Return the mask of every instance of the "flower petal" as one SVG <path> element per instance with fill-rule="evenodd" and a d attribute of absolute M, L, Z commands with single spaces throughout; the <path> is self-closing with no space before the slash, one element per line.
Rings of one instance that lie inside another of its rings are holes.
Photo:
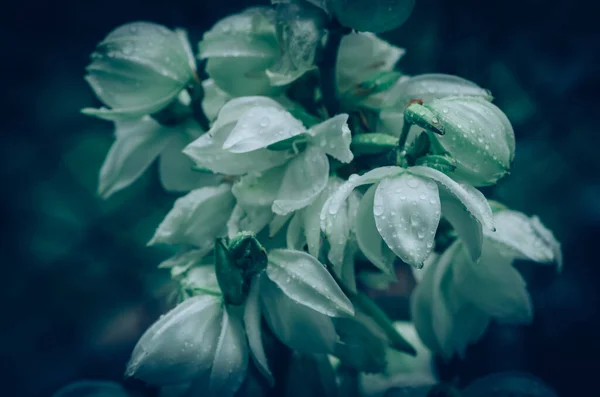
<path fill-rule="evenodd" d="M 259 274 L 251 283 L 250 290 L 246 302 L 244 314 L 244 322 L 252 359 L 254 363 L 261 373 L 267 380 L 272 388 L 274 383 L 274 379 L 269 367 L 267 358 L 265 352 L 262 337 L 262 312 L 260 300 L 260 278 L 263 277 Z"/>
<path fill-rule="evenodd" d="M 182 244 L 201 247 L 212 246 L 215 238 L 226 235 L 226 223 L 230 216 L 236 202 L 231 192 L 231 185 L 223 184 L 217 187 L 206 187 L 194 190 L 183 197 L 176 200 L 172 209 L 159 226 L 149 244 L 150 245 L 161 243 L 173 245 Z"/>
<path fill-rule="evenodd" d="M 162 185 L 167 191 L 184 192 L 189 191 L 204 186 L 213 186 L 219 184 L 221 178 L 213 174 L 197 172 L 193 170 L 193 163 L 190 158 L 183 154 L 183 150 L 193 139 L 185 132 L 183 133 L 174 133 L 168 144 L 162 152 L 159 158 L 159 174 Z"/>
<path fill-rule="evenodd" d="M 270 169 L 260 173 L 254 173 L 245 175 L 235 182 L 233 186 L 232 191 L 240 205 L 244 207 L 265 206 L 271 206 L 277 197 L 286 168 L 285 166 Z"/>
<path fill-rule="evenodd" d="M 184 251 L 178 253 L 172 257 L 160 263 L 158 267 L 171 269 L 171 276 L 176 277 L 184 273 L 194 266 L 202 263 L 202 259 L 208 255 L 212 249 L 208 246 L 203 248 Z"/>
<path fill-rule="evenodd" d="M 375 218 L 373 214 L 374 200 L 377 185 L 373 185 L 367 191 L 360 202 L 357 215 L 356 239 L 361 251 L 366 257 L 370 261 L 378 268 L 387 274 L 393 274 L 393 263 L 395 259 L 395 255 L 386 244 L 379 233 L 375 222 Z"/>
<path fill-rule="evenodd" d="M 100 171 L 98 192 L 103 198 L 107 198 L 116 192 L 132 184 L 150 165 L 154 160 L 167 146 L 173 136 L 168 128 L 162 126 L 150 118 L 146 117 L 141 119 L 115 122 L 115 130 L 116 140 L 111 147 Z"/>
<path fill-rule="evenodd" d="M 299 251 L 303 250 L 306 243 L 306 239 L 303 226 L 303 210 L 301 210 L 295 213 L 294 213 L 288 226 L 286 236 L 286 243 L 288 249 L 299 250 Z"/>
<path fill-rule="evenodd" d="M 331 318 L 294 301 L 287 296 L 280 288 L 267 277 L 262 277 L 261 284 L 261 295 L 265 318 L 270 328 L 280 341 L 292 349 L 308 353 L 332 353 L 336 342 L 338 338 Z"/>
<path fill-rule="evenodd" d="M 352 161 L 353 155 L 350 149 L 350 145 L 352 140 L 351 132 L 347 124 L 348 114 L 340 114 L 312 127 L 307 133 L 311 136 L 310 143 L 319 147 L 326 153 L 344 163 L 348 163 Z"/>
<path fill-rule="evenodd" d="M 526 283 L 520 274 L 512 265 L 512 259 L 501 255 L 488 240 L 485 240 L 482 256 L 478 264 L 471 260 L 462 249 L 457 252 L 453 260 L 453 270 L 454 283 L 459 294 L 486 313 L 500 321 L 515 323 L 527 323 L 532 320 L 533 312 L 532 303 L 526 288 Z"/>
<path fill-rule="evenodd" d="M 273 204 L 272 208 L 275 213 L 281 215 L 303 208 L 310 204 L 323 190 L 327 184 L 329 172 L 329 163 L 326 155 L 316 148 L 309 147 L 300 155 L 290 161 L 287 165 L 276 200 Z"/>
<path fill-rule="evenodd" d="M 347 182 L 342 185 L 335 193 L 331 195 L 324 205 L 321 214 L 321 229 L 326 231 L 328 222 L 332 222 L 334 218 L 338 213 L 343 204 L 348 198 L 354 189 L 362 185 L 377 183 L 382 179 L 391 176 L 400 174 L 405 171 L 402 167 L 389 166 L 387 167 L 380 167 L 367 172 L 360 176 L 356 174 L 351 175 Z"/>
<path fill-rule="evenodd" d="M 173 384 L 189 381 L 201 372 L 210 368 L 221 329 L 221 318 L 223 314 L 222 298 L 209 295 L 200 295 L 189 299 L 180 304 L 157 321 L 147 330 L 137 343 L 127 367 L 126 375 L 135 377 L 155 385 Z"/>
<path fill-rule="evenodd" d="M 380 182 L 375 193 L 373 212 L 377 229 L 389 248 L 405 262 L 415 267 L 422 267 L 424 261 L 432 250 L 435 236 L 440 217 L 440 203 L 437 185 L 428 179 L 406 173 L 401 175 L 385 179 Z"/>
<path fill-rule="evenodd" d="M 309 254 L 301 251 L 287 250 L 274 250 L 269 253 L 268 260 L 267 274 L 270 279 L 277 284 L 288 297 L 299 303 L 328 316 L 337 316 L 354 315 L 354 310 L 352 304 L 342 291 L 323 264 Z"/>
<path fill-rule="evenodd" d="M 243 114 L 223 144 L 223 148 L 233 153 L 244 153 L 267 147 L 272 144 L 294 137 L 306 131 L 304 126 L 288 112 L 279 106 L 275 107 L 255 107 Z"/>
<path fill-rule="evenodd" d="M 199 292 L 207 294 L 211 294 L 219 296 L 222 294 L 218 283 L 214 264 L 205 264 L 200 266 L 196 266 L 187 271 L 181 282 L 181 286 L 185 289 L 191 290 L 197 293 Z"/>
<path fill-rule="evenodd" d="M 457 198 L 464 206 L 468 213 L 480 222 L 484 229 L 495 230 L 492 212 L 490 207 L 484 195 L 476 189 L 466 184 L 459 184 L 446 175 L 441 172 L 431 168 L 422 166 L 414 166 L 409 169 L 412 174 L 433 179 L 438 185 L 441 192 L 447 193 Z"/>

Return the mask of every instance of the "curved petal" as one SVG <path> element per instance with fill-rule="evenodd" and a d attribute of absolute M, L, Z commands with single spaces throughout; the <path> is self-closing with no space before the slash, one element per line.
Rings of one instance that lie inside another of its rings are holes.
<path fill-rule="evenodd" d="M 287 111 L 278 106 L 276 107 L 256 107 L 249 110 L 240 117 L 235 126 L 223 144 L 223 148 L 233 153 L 244 153 L 267 147 L 272 144 L 291 138 L 306 131 L 305 127 Z"/>
<path fill-rule="evenodd" d="M 182 192 L 189 191 L 204 186 L 213 186 L 219 184 L 221 178 L 213 174 L 207 173 L 203 173 L 193 170 L 193 163 L 191 159 L 182 153 L 183 149 L 192 141 L 188 134 L 182 133 L 174 133 L 168 144 L 162 152 L 159 159 L 159 174 L 161 182 L 164 188 L 169 191 Z"/>
<path fill-rule="evenodd" d="M 98 192 L 103 198 L 107 198 L 116 192 L 132 184 L 150 165 L 154 160 L 167 146 L 173 136 L 169 130 L 148 117 L 136 120 L 115 122 L 115 130 L 116 140 L 111 147 L 100 171 Z"/>
<path fill-rule="evenodd" d="M 452 195 L 443 190 L 440 193 L 441 208 L 443 216 L 450 222 L 456 232 L 467 248 L 473 260 L 477 261 L 481 255 L 482 251 L 483 237 L 483 229 L 481 223 L 471 216 L 462 202 Z"/>
<path fill-rule="evenodd" d="M 476 189 L 466 184 L 460 184 L 456 182 L 443 173 L 432 168 L 421 166 L 415 166 L 410 168 L 410 173 L 424 177 L 433 179 L 438 185 L 441 192 L 445 192 L 459 200 L 471 216 L 478 220 L 485 229 L 494 230 L 495 228 L 491 209 L 484 195 Z"/>
<path fill-rule="evenodd" d="M 240 178 L 232 187 L 232 191 L 238 202 L 242 207 L 267 206 L 271 206 L 276 199 L 286 170 L 286 166 L 269 169 L 261 173 L 256 173 L 248 174 Z"/>
<path fill-rule="evenodd" d="M 373 211 L 377 230 L 390 249 L 404 261 L 415 267 L 422 267 L 425 260 L 432 250 L 435 236 L 440 217 L 440 203 L 437 185 L 428 179 L 406 173 L 401 175 L 385 179 L 380 182 L 375 193 Z"/>
<path fill-rule="evenodd" d="M 328 316 L 342 316 L 354 314 L 354 309 L 351 303 L 322 263 L 309 254 L 301 251 L 287 250 L 272 250 L 269 254 L 267 272 L 269 279 L 276 283 L 287 296 L 293 300 L 312 309 Z"/>
<path fill-rule="evenodd" d="M 296 302 L 291 299 L 274 283 L 266 277 L 262 277 L 261 286 L 261 296 L 265 318 L 270 328 L 280 341 L 292 349 L 308 353 L 332 353 L 336 342 L 338 338 L 331 318 Z"/>
<path fill-rule="evenodd" d="M 309 147 L 305 152 L 293 159 L 287 165 L 277 197 L 273 204 L 272 209 L 276 214 L 283 215 L 305 207 L 315 200 L 317 196 L 321 193 L 327 184 L 329 173 L 329 163 L 325 154 L 316 148 Z"/>
<path fill-rule="evenodd" d="M 250 290 L 246 302 L 244 314 L 244 323 L 248 340 L 251 356 L 256 366 L 269 383 L 271 387 L 274 385 L 274 378 L 269 368 L 268 361 L 266 356 L 262 338 L 262 311 L 260 301 L 260 278 L 263 277 L 259 274 L 251 283 Z"/>
<path fill-rule="evenodd" d="M 393 263 L 395 259 L 395 255 L 385 243 L 378 231 L 373 213 L 374 199 L 377 185 L 373 185 L 367 191 L 360 202 L 358 209 L 357 216 L 356 237 L 359 248 L 366 258 L 374 264 L 378 268 L 387 274 L 393 274 Z"/>
<path fill-rule="evenodd" d="M 360 176 L 356 174 L 351 175 L 346 183 L 345 183 L 333 194 L 329 198 L 325 203 L 321 212 L 321 229 L 326 231 L 328 223 L 333 221 L 343 204 L 348 198 L 354 189 L 362 185 L 377 183 L 384 178 L 400 174 L 405 171 L 403 168 L 394 166 L 390 166 L 386 167 L 380 167 L 367 172 Z"/>
<path fill-rule="evenodd" d="M 155 385 L 171 384 L 189 381 L 203 371 L 211 367 L 221 327 L 221 318 L 223 314 L 222 298 L 209 295 L 199 295 L 183 302 L 161 318 L 148 329 L 137 343 L 127 367 L 126 375 L 135 377 Z"/>
<path fill-rule="evenodd" d="M 532 320 L 533 308 L 524 280 L 517 270 L 512 266 L 512 259 L 502 256 L 487 239 L 484 243 L 483 254 L 479 263 L 473 262 L 462 249 L 456 253 L 453 262 L 453 270 L 454 284 L 459 294 L 486 313 L 500 321 L 514 323 L 527 323 Z"/>
<path fill-rule="evenodd" d="M 351 132 L 347 124 L 348 114 L 340 114 L 312 127 L 307 133 L 311 136 L 310 143 L 319 147 L 326 153 L 344 163 L 348 163 L 352 161 L 353 155 L 350 149 L 351 139 L 352 141 Z"/>
<path fill-rule="evenodd" d="M 303 212 L 302 210 L 295 213 L 294 214 L 288 226 L 286 234 L 286 240 L 287 248 L 297 250 L 303 250 L 306 243 L 302 221 L 303 219 Z"/>

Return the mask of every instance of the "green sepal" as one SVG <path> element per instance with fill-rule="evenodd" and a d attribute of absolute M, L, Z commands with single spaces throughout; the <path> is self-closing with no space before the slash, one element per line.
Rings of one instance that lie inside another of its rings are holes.
<path fill-rule="evenodd" d="M 437 170 L 446 174 L 451 173 L 456 169 L 456 161 L 451 157 L 447 155 L 427 155 L 417 159 L 414 165 L 426 166 Z"/>
<path fill-rule="evenodd" d="M 418 126 L 434 133 L 441 135 L 445 135 L 445 130 L 439 118 L 428 108 L 417 102 L 410 103 L 404 112 L 405 123 Z"/>
<path fill-rule="evenodd" d="M 431 145 L 431 140 L 429 136 L 426 132 L 422 132 L 422 133 L 418 135 L 416 139 L 411 143 L 407 150 L 407 155 L 414 161 L 419 158 L 424 156 L 430 151 Z"/>
<path fill-rule="evenodd" d="M 245 282 L 244 277 L 244 272 L 235 266 L 233 258 L 229 251 L 225 238 L 218 238 L 215 243 L 215 267 L 218 284 L 223 294 L 224 301 L 229 304 L 235 305 L 239 305 L 243 303 L 248 292 L 248 287 Z"/>
<path fill-rule="evenodd" d="M 395 148 L 398 144 L 398 140 L 396 137 L 382 133 L 369 133 L 367 134 L 360 134 L 352 137 L 351 148 L 352 152 L 356 155 L 375 154 L 387 152 Z"/>
<path fill-rule="evenodd" d="M 507 210 L 511 209 L 510 208 L 504 204 L 494 200 L 488 200 L 488 204 L 489 204 L 493 214 L 494 213 L 495 213 Z"/>
<path fill-rule="evenodd" d="M 371 78 L 359 84 L 355 90 L 355 95 L 362 97 L 375 94 L 380 93 L 387 90 L 393 86 L 402 75 L 400 72 L 391 70 L 393 71 L 382 71 L 377 74 Z"/>
<path fill-rule="evenodd" d="M 204 173 L 213 174 L 213 171 L 205 167 L 203 167 L 196 165 L 192 165 L 192 170 L 198 172 Z"/>

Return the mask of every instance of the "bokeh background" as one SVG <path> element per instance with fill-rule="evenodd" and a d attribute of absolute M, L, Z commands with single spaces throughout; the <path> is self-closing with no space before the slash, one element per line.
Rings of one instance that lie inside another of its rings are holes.
<path fill-rule="evenodd" d="M 121 380 L 124 366 L 139 335 L 165 309 L 169 275 L 155 267 L 167 252 L 144 246 L 175 198 L 160 188 L 154 167 L 130 188 L 103 202 L 96 194 L 97 173 L 112 141 L 111 124 L 80 115 L 79 108 L 98 104 L 82 77 L 94 45 L 116 26 L 139 19 L 188 28 L 194 42 L 218 19 L 248 6 L 268 3 L 244 0 L 212 1 L 102 0 L 97 2 L 22 0 L 16 9 L 1 12 L 8 20 L 0 24 L 2 64 L 2 142 L 0 148 L 2 184 L 2 264 L 0 346 L 0 395 L 46 397 L 65 384 L 81 378 Z M 527 370 L 548 382 L 563 396 L 598 394 L 600 265 L 598 250 L 600 234 L 599 87 L 600 37 L 595 6 L 591 1 L 510 0 L 491 2 L 476 0 L 420 0 L 408 23 L 383 37 L 408 50 L 399 67 L 408 74 L 439 72 L 459 75 L 490 89 L 515 126 L 518 150 L 511 176 L 486 193 L 528 214 L 538 214 L 563 242 L 565 265 L 560 277 L 548 269 L 522 266 L 529 280 L 536 311 L 536 321 L 529 327 L 493 326 L 482 342 L 468 351 L 467 360 L 440 367 L 445 379 L 460 373 L 465 381 L 489 372 L 508 369 Z M 393 308 L 389 297 L 382 297 L 382 303 Z M 396 298 L 402 308 L 406 298 Z M 128 384 L 136 390 L 142 385 Z"/>

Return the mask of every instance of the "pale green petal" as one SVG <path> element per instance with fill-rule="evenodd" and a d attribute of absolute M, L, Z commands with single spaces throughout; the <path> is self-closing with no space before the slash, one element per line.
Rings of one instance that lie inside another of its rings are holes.
<path fill-rule="evenodd" d="M 294 118 L 290 113 L 278 107 L 257 107 L 253 108 L 242 115 L 229 135 L 223 144 L 223 148 L 233 153 L 244 153 L 249 152 L 266 147 L 274 143 L 279 142 L 298 135 L 302 133 L 306 130 L 300 121 Z"/>
<path fill-rule="evenodd" d="M 226 223 L 230 216 L 236 202 L 231 192 L 231 185 L 223 184 L 217 187 L 205 187 L 193 191 L 175 201 L 174 206 L 159 226 L 149 244 L 150 245 L 161 243 L 173 245 L 182 244 L 201 247 L 212 246 L 216 237 L 220 237 L 226 235 Z"/>
<path fill-rule="evenodd" d="M 228 175 L 243 175 L 250 172 L 261 172 L 280 165 L 286 162 L 289 158 L 288 154 L 281 152 L 277 152 L 264 149 L 260 149 L 252 152 L 238 154 L 229 152 L 222 149 L 220 144 L 208 134 L 204 134 L 186 147 L 182 152 L 190 157 L 198 166 L 210 169 L 212 172 Z"/>
<path fill-rule="evenodd" d="M 159 158 L 159 174 L 161 182 L 164 188 L 169 191 L 180 192 L 184 192 L 205 186 L 214 186 L 220 183 L 221 178 L 215 174 L 197 172 L 192 169 L 194 165 L 191 159 L 182 153 L 183 149 L 194 140 L 188 133 L 174 133 L 168 144 L 162 152 Z"/>
<path fill-rule="evenodd" d="M 273 99 L 263 96 L 245 96 L 240 98 L 235 98 L 229 101 L 221 108 L 215 121 L 209 130 L 209 134 L 214 137 L 215 141 L 222 146 L 232 131 L 232 129 L 228 129 L 221 131 L 224 127 L 233 124 L 235 125 L 242 116 L 253 109 L 262 107 L 284 109 L 282 105 L 281 105 Z"/>
<path fill-rule="evenodd" d="M 260 279 L 263 275 L 259 275 L 252 281 L 245 306 L 244 315 L 244 323 L 251 355 L 254 363 L 261 373 L 267 380 L 272 388 L 274 383 L 274 379 L 269 367 L 262 339 L 262 310 L 260 300 Z"/>
<path fill-rule="evenodd" d="M 496 232 L 487 232 L 485 236 L 499 246 L 496 248 L 506 256 L 534 261 L 540 263 L 551 263 L 555 262 L 560 263 L 560 249 L 559 244 L 550 231 L 535 217 L 530 218 L 519 212 L 507 210 L 495 213 Z"/>
<path fill-rule="evenodd" d="M 107 198 L 116 192 L 130 185 L 145 171 L 161 152 L 165 150 L 173 136 L 169 128 L 163 127 L 148 117 L 136 120 L 115 122 L 115 130 L 116 139 L 109 151 L 100 171 L 98 192 L 103 198 Z"/>
<path fill-rule="evenodd" d="M 217 117 L 220 110 L 230 98 L 228 94 L 221 90 L 215 83 L 213 79 L 207 79 L 202 82 L 203 92 L 204 90 L 204 96 L 202 102 L 202 108 L 205 114 L 209 121 L 214 121 Z"/>
<path fill-rule="evenodd" d="M 294 214 L 295 213 L 290 213 L 286 215 L 277 215 L 276 213 L 272 221 L 270 222 L 269 227 L 269 237 L 271 238 L 275 236 Z"/>
<path fill-rule="evenodd" d="M 502 256 L 487 239 L 483 247 L 483 254 L 478 264 L 473 262 L 461 248 L 455 255 L 453 261 L 453 271 L 454 283 L 460 295 L 489 315 L 500 321 L 515 323 L 527 323 L 532 320 L 533 312 L 532 303 L 526 288 L 526 283 L 520 274 L 512 265 L 512 259 Z"/>
<path fill-rule="evenodd" d="M 409 103 L 412 99 L 420 99 L 426 104 L 436 99 L 453 96 L 467 97 L 480 97 L 491 101 L 490 93 L 476 84 L 460 77 L 452 75 L 442 74 L 423 74 L 400 80 L 387 94 L 387 103 L 391 106 L 399 110 L 403 110 Z"/>
<path fill-rule="evenodd" d="M 349 289 L 351 292 L 356 293 L 357 291 L 357 287 L 355 265 L 355 258 L 359 248 L 356 241 L 350 240 L 346 246 L 342 265 L 341 270 L 337 275 L 341 280 L 345 288 Z"/>
<path fill-rule="evenodd" d="M 373 184 L 378 182 L 384 178 L 400 174 L 405 171 L 402 167 L 389 166 L 387 167 L 380 167 L 367 172 L 360 176 L 356 174 L 351 175 L 347 182 L 342 185 L 325 203 L 321 212 L 321 229 L 326 231 L 328 223 L 333 221 L 334 218 L 338 213 L 343 204 L 348 198 L 355 188 L 362 185 Z"/>
<path fill-rule="evenodd" d="M 309 353 L 331 353 L 338 338 L 331 318 L 294 301 L 288 297 L 278 286 L 266 277 L 262 277 L 261 288 L 261 296 L 265 318 L 271 329 L 280 341 L 292 349 Z"/>
<path fill-rule="evenodd" d="M 359 33 L 357 32 L 348 34 L 342 38 L 338 54 L 336 67 L 337 81 L 339 92 L 344 93 L 363 82 L 370 79 L 379 72 L 392 70 L 397 62 L 405 53 L 403 49 L 396 47 L 377 37 L 375 34 L 367 32 Z"/>
<path fill-rule="evenodd" d="M 482 97 L 450 97 L 437 100 L 425 105 L 439 121 L 445 131 L 444 135 L 433 134 L 432 137 L 455 159 L 457 168 L 453 173 L 453 177 L 470 183 L 476 186 L 484 186 L 494 184 L 507 173 L 514 158 L 515 140 L 514 132 L 510 122 L 504 113 L 497 107 Z"/>
<path fill-rule="evenodd" d="M 305 207 L 315 200 L 316 198 L 326 186 L 329 173 L 329 162 L 325 154 L 315 148 L 310 147 L 305 151 L 293 159 L 287 164 L 286 168 L 277 197 L 272 207 L 274 213 L 284 215 L 288 213 Z"/>
<path fill-rule="evenodd" d="M 227 223 L 227 234 L 229 238 L 232 238 L 240 232 L 244 231 L 249 232 L 259 233 L 263 228 L 267 226 L 273 217 L 273 214 L 269 206 L 258 207 L 260 206 L 252 207 L 243 207 L 238 204 L 236 204 Z"/>
<path fill-rule="evenodd" d="M 375 193 L 373 211 L 377 228 L 381 236 L 391 250 L 405 262 L 415 267 L 422 267 L 424 261 L 432 250 L 435 236 L 440 217 L 440 204 L 438 186 L 429 179 L 406 173 L 395 177 L 383 179 L 379 184 Z"/>
<path fill-rule="evenodd" d="M 340 114 L 312 127 L 307 133 L 311 136 L 310 143 L 313 145 L 320 148 L 326 153 L 344 163 L 348 163 L 352 161 L 353 155 L 350 149 L 351 139 L 352 141 L 351 132 L 347 124 L 348 114 Z"/>
<path fill-rule="evenodd" d="M 354 315 L 354 310 L 352 304 L 342 291 L 323 264 L 307 253 L 301 251 L 287 250 L 274 250 L 269 253 L 267 272 L 268 277 L 277 284 L 286 295 L 293 300 L 314 310 L 329 316 L 335 316 Z"/>
<path fill-rule="evenodd" d="M 303 210 L 294 213 L 288 226 L 286 234 L 286 240 L 287 248 L 297 250 L 303 250 L 307 242 L 303 225 Z"/>
<path fill-rule="evenodd" d="M 261 173 L 256 173 L 248 174 L 240 178 L 233 186 L 232 191 L 238 202 L 242 207 L 266 206 L 271 206 L 277 197 L 284 174 L 286 170 L 285 166 L 270 169 Z"/>
<path fill-rule="evenodd" d="M 221 291 L 218 283 L 214 264 L 203 264 L 205 265 L 196 266 L 187 271 L 181 281 L 181 286 L 185 289 L 194 291 L 196 293 L 200 292 L 203 293 L 217 295 L 221 295 Z"/>
<path fill-rule="evenodd" d="M 223 91 L 232 96 L 237 97 L 252 95 L 274 95 L 280 93 L 281 88 L 272 86 L 268 77 L 264 71 L 275 62 L 275 56 L 271 57 L 249 57 L 245 58 L 217 57 L 209 59 L 207 63 L 206 70 L 209 75 Z"/>
<path fill-rule="evenodd" d="M 449 221 L 457 234 L 466 246 L 471 257 L 474 261 L 478 260 L 482 253 L 483 235 L 483 229 L 481 223 L 476 220 L 468 211 L 464 204 L 459 199 L 443 190 L 440 193 L 441 208 L 443 216 Z"/>
<path fill-rule="evenodd" d="M 215 396 L 232 397 L 241 385 L 246 376 L 246 372 L 248 363 L 248 348 L 243 325 L 240 317 L 233 312 L 234 309 L 227 308 L 223 313 L 221 324 L 221 332 L 218 339 L 210 375 L 210 382 L 208 386 L 210 396 Z"/>
<path fill-rule="evenodd" d="M 221 318 L 223 314 L 223 308 L 221 298 L 209 295 L 199 295 L 185 301 L 163 316 L 148 329 L 137 343 L 127 367 L 126 376 L 132 376 L 154 385 L 160 385 L 180 383 L 190 381 L 202 371 L 207 370 L 211 367 L 221 327 Z"/>
<path fill-rule="evenodd" d="M 430 178 L 434 180 L 438 185 L 440 192 L 447 193 L 459 200 L 464 206 L 468 213 L 480 222 L 484 229 L 490 230 L 494 230 L 494 223 L 491 209 L 482 193 L 467 184 L 459 184 L 441 172 L 431 168 L 422 166 L 416 166 L 409 169 L 412 174 Z"/>
<path fill-rule="evenodd" d="M 368 190 L 363 197 L 360 203 L 357 214 L 356 239 L 360 249 L 367 259 L 373 263 L 378 268 L 387 274 L 393 274 L 393 263 L 395 259 L 395 255 L 385 243 L 378 231 L 373 213 L 375 193 L 377 189 L 377 185 L 373 185 Z"/>

